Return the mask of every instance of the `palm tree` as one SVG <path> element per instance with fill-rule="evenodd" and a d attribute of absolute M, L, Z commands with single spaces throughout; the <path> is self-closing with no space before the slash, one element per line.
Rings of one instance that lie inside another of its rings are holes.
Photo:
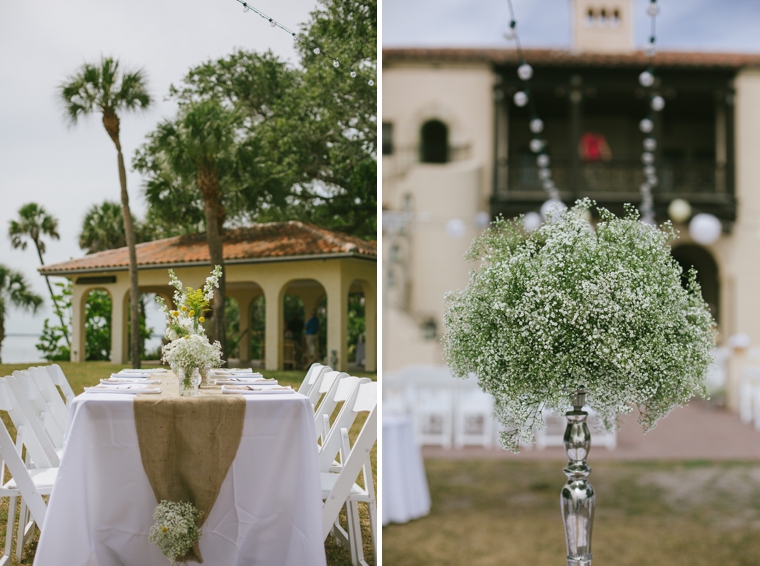
<path fill-rule="evenodd" d="M 99 205 L 94 203 L 87 212 L 82 224 L 82 230 L 79 236 L 79 246 L 89 254 L 118 248 L 126 246 L 126 238 L 120 204 L 112 201 L 105 201 Z M 154 230 L 148 225 L 132 218 L 136 244 L 149 241 L 154 237 Z"/>
<path fill-rule="evenodd" d="M 44 265 L 43 254 L 46 250 L 45 242 L 41 239 L 44 235 L 56 240 L 61 239 L 57 231 L 58 220 L 46 212 L 42 206 L 32 202 L 20 207 L 18 214 L 18 220 L 10 220 L 9 235 L 13 248 L 25 250 L 29 239 L 34 243 L 41 265 Z M 70 341 L 66 324 L 63 319 L 63 315 L 52 289 L 48 276 L 44 276 L 47 284 L 55 311 L 58 316 L 65 341 L 70 349 Z"/>
<path fill-rule="evenodd" d="M 183 104 L 176 121 L 163 121 L 149 137 L 149 142 L 139 151 L 133 163 L 137 170 L 154 174 L 147 184 L 159 182 L 164 178 L 156 173 L 156 168 L 163 164 L 184 178 L 194 182 L 203 199 L 207 240 L 211 265 L 224 267 L 223 248 L 223 231 L 226 214 L 222 199 L 227 179 L 236 165 L 235 152 L 237 137 L 238 114 L 225 108 L 215 99 Z M 225 280 L 224 271 L 213 302 L 214 334 L 225 352 Z"/>
<path fill-rule="evenodd" d="M 146 77 L 143 71 L 119 72 L 119 62 L 111 58 L 103 58 L 99 65 L 86 63 L 59 87 L 59 94 L 64 104 L 67 117 L 72 125 L 76 124 L 81 117 L 98 112 L 102 113 L 102 122 L 117 151 L 119 176 L 121 187 L 121 195 L 122 215 L 126 240 L 129 251 L 130 294 L 131 306 L 131 350 L 132 364 L 134 368 L 140 368 L 139 341 L 139 295 L 135 236 L 129 204 L 126 179 L 126 173 L 119 135 L 120 123 L 118 111 L 134 111 L 148 108 L 153 101 L 147 91 Z"/>
<path fill-rule="evenodd" d="M 42 297 L 34 293 L 30 288 L 23 275 L 19 272 L 12 270 L 4 265 L 0 264 L 0 350 L 5 337 L 4 326 L 6 312 L 9 304 L 28 311 L 36 312 L 43 301 Z"/>

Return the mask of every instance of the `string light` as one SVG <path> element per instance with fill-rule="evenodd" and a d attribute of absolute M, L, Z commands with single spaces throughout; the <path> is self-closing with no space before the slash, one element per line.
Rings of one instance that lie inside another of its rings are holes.
<path fill-rule="evenodd" d="M 242 5 L 244 14 L 251 11 L 268 21 L 271 27 L 281 29 L 293 37 L 297 38 L 297 33 L 287 27 L 264 13 L 253 6 L 245 0 L 235 0 Z M 374 86 L 375 81 L 371 78 L 362 74 L 355 69 L 351 69 L 349 76 L 353 78 L 361 77 L 366 83 L 370 87 Z M 319 47 L 312 44 L 312 52 L 316 55 L 324 54 L 326 58 L 328 55 Z M 333 57 L 329 57 L 332 61 L 333 67 L 337 69 L 341 66 L 338 58 Z"/>
<path fill-rule="evenodd" d="M 642 144 L 644 151 L 641 157 L 645 182 L 640 185 L 641 201 L 640 209 L 642 221 L 649 224 L 655 224 L 655 217 L 653 205 L 652 189 L 658 185 L 659 181 L 656 171 L 654 150 L 657 146 L 657 141 L 651 134 L 654 129 L 653 113 L 663 110 L 665 103 L 664 98 L 658 95 L 650 94 L 649 99 L 650 112 L 648 117 L 641 120 L 638 127 L 646 136 Z M 657 0 L 651 0 L 646 12 L 651 18 L 651 31 L 646 52 L 650 59 L 655 53 L 656 30 L 655 20 L 660 11 Z M 654 86 L 655 80 L 653 66 L 650 60 L 650 67 L 639 75 L 638 80 L 641 86 L 648 89 Z"/>
<path fill-rule="evenodd" d="M 532 79 L 534 71 L 531 65 L 527 63 L 524 57 L 517 28 L 517 22 L 511 0 L 507 0 L 510 16 L 509 29 L 503 34 L 506 39 L 514 42 L 520 64 L 517 70 L 518 78 L 526 83 L 525 88 L 515 93 L 512 101 L 519 107 L 529 106 L 531 118 L 529 124 L 529 128 L 532 133 L 537 135 L 544 131 L 545 124 L 537 115 L 536 108 L 527 83 Z M 549 198 L 541 207 L 541 215 L 545 220 L 548 215 L 557 214 L 566 208 L 561 200 L 559 191 L 554 183 L 545 141 L 539 137 L 535 137 L 530 141 L 529 146 L 532 152 L 537 154 L 536 163 L 539 169 L 538 175 Z M 530 213 L 524 217 L 524 228 L 529 231 L 535 229 L 534 223 L 539 216 L 535 213 Z"/>

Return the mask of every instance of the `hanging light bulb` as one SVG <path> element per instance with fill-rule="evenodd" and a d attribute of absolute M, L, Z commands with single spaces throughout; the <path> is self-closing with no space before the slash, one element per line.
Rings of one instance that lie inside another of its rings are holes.
<path fill-rule="evenodd" d="M 277 23 L 272 19 L 270 19 L 269 22 L 270 22 L 270 26 L 272 27 L 276 27 Z"/>
<path fill-rule="evenodd" d="M 655 150 L 657 146 L 657 143 L 655 139 L 651 137 L 646 137 L 643 142 L 643 146 L 646 151 L 650 151 L 650 152 Z"/>
<path fill-rule="evenodd" d="M 654 75 L 650 71 L 646 70 L 639 75 L 639 82 L 642 86 L 647 88 L 652 86 L 654 83 Z"/>
<path fill-rule="evenodd" d="M 547 180 L 551 177 L 551 173 L 550 169 L 546 168 L 542 168 L 540 169 L 539 170 L 539 178 L 542 180 Z"/>
<path fill-rule="evenodd" d="M 652 165 L 648 165 L 643 168 L 644 175 L 648 177 L 649 176 L 653 175 L 657 172 L 656 171 L 655 167 Z"/>
<path fill-rule="evenodd" d="M 369 87 L 370 86 L 373 86 L 374 85 L 374 81 L 370 79 L 368 82 Z"/>
<path fill-rule="evenodd" d="M 549 156 L 545 154 L 542 154 L 538 156 L 536 160 L 537 164 L 540 168 L 545 168 L 549 166 L 550 161 Z"/>
<path fill-rule="evenodd" d="M 549 199 L 542 204 L 540 211 L 541 211 L 541 215 L 545 220 L 549 220 L 550 222 L 558 220 L 560 216 L 567 208 L 565 204 L 561 200 L 555 199 Z"/>
<path fill-rule="evenodd" d="M 646 47 L 645 52 L 650 58 L 656 54 L 656 49 L 653 43 L 651 43 Z"/>
<path fill-rule="evenodd" d="M 520 107 L 524 107 L 528 102 L 528 95 L 523 91 L 519 91 L 514 94 L 513 99 L 516 106 Z"/>
<path fill-rule="evenodd" d="M 648 176 L 647 177 L 647 182 L 650 186 L 654 187 L 658 185 L 659 181 L 657 176 L 655 175 L 650 175 Z"/>
<path fill-rule="evenodd" d="M 313 50 L 313 53 L 317 55 L 318 55 L 322 52 L 321 51 L 319 47 L 315 47 Z"/>
<path fill-rule="evenodd" d="M 722 232 L 722 224 L 718 218 L 711 214 L 700 213 L 694 216 L 689 224 L 689 232 L 692 238 L 698 243 L 705 245 L 709 245 L 714 243 L 719 239 Z"/>
<path fill-rule="evenodd" d="M 646 165 L 650 165 L 654 163 L 654 155 L 649 152 L 646 152 L 642 153 L 641 158 L 642 163 Z"/>
<path fill-rule="evenodd" d="M 690 203 L 684 199 L 675 199 L 668 205 L 668 215 L 675 223 L 683 223 L 691 217 L 692 209 Z"/>
<path fill-rule="evenodd" d="M 248 12 L 250 8 L 249 7 L 247 4 L 248 3 L 243 3 L 243 12 L 246 13 Z"/>
<path fill-rule="evenodd" d="M 653 121 L 649 118 L 645 118 L 640 121 L 639 126 L 640 130 L 644 133 L 650 133 L 653 131 L 654 125 Z"/>
<path fill-rule="evenodd" d="M 522 80 L 527 81 L 531 79 L 533 75 L 533 69 L 528 63 L 524 63 L 519 66 L 517 71 L 518 77 Z"/>
<path fill-rule="evenodd" d="M 647 183 L 645 182 L 640 185 L 640 192 L 644 195 L 646 195 L 651 194 L 651 186 Z"/>
<path fill-rule="evenodd" d="M 665 104 L 665 99 L 661 96 L 654 96 L 652 99 L 651 104 L 651 108 L 655 111 L 660 111 L 664 108 Z"/>
<path fill-rule="evenodd" d="M 351 77 L 354 78 L 357 76 L 357 75 L 355 71 L 351 71 L 350 74 Z"/>
<path fill-rule="evenodd" d="M 654 2 L 648 6 L 647 10 L 647 14 L 652 17 L 656 17 L 660 12 L 658 5 Z"/>
<path fill-rule="evenodd" d="M 529 146 L 532 152 L 534 153 L 538 153 L 543 149 L 544 145 L 544 144 L 543 140 L 536 138 L 535 138 L 530 141 Z"/>
<path fill-rule="evenodd" d="M 333 61 L 333 66 L 336 68 L 338 68 L 340 64 L 338 60 L 337 59 Z"/>
<path fill-rule="evenodd" d="M 511 41 L 515 39 L 516 35 L 515 30 L 514 30 L 510 28 L 504 32 L 503 36 L 509 41 Z"/>
<path fill-rule="evenodd" d="M 542 132 L 544 128 L 544 122 L 539 118 L 535 118 L 530 121 L 529 127 L 532 132 L 537 134 Z"/>
<path fill-rule="evenodd" d="M 555 187 L 554 181 L 551 179 L 546 179 L 548 180 L 544 180 L 542 184 L 543 188 L 547 191 L 551 191 L 556 188 Z"/>
<path fill-rule="evenodd" d="M 538 228 L 542 223 L 542 218 L 540 214 L 536 212 L 532 211 L 526 214 L 523 219 L 523 227 L 527 232 L 531 232 Z"/>

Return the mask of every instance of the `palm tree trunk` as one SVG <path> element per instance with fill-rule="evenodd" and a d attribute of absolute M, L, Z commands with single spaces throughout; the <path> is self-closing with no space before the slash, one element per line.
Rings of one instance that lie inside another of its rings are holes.
<path fill-rule="evenodd" d="M 46 274 L 45 279 L 49 290 L 56 314 L 57 314 L 61 324 L 61 329 L 68 348 L 70 349 L 71 347 L 68 331 L 68 327 L 64 324 L 63 316 L 52 289 L 48 276 Z M 34 240 L 41 266 L 44 265 L 42 254 L 37 239 Z"/>
<path fill-rule="evenodd" d="M 0 363 L 2 363 L 1 352 L 2 354 L 2 343 L 5 337 L 4 324 L 4 309 L 2 305 L 0 305 Z M 0 301 L 2 301 L 2 298 L 0 298 Z"/>
<path fill-rule="evenodd" d="M 219 280 L 219 287 L 214 295 L 213 304 L 214 333 L 216 338 L 221 344 L 224 359 L 227 359 L 226 338 L 226 330 L 224 318 L 225 310 L 225 283 L 226 277 L 224 269 L 223 246 L 222 233 L 224 224 L 219 222 L 221 206 L 218 183 L 218 176 L 215 167 L 202 168 L 198 171 L 197 178 L 199 189 L 204 199 L 204 208 L 206 219 L 206 231 L 210 257 L 211 267 L 218 265 L 222 266 L 222 275 Z"/>

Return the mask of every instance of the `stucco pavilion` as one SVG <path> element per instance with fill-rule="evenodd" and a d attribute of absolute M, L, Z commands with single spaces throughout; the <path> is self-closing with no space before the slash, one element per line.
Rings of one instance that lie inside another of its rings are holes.
<path fill-rule="evenodd" d="M 330 358 L 335 351 L 336 369 L 345 370 L 348 364 L 348 294 L 362 293 L 365 301 L 365 371 L 376 371 L 377 347 L 376 332 L 377 310 L 376 243 L 296 221 L 258 224 L 252 226 L 226 230 L 223 247 L 227 296 L 234 298 L 240 307 L 240 335 L 250 329 L 252 303 L 258 296 L 265 296 L 265 369 L 283 369 L 284 299 L 286 294 L 298 296 L 302 301 L 306 315 L 327 296 L 327 353 Z M 39 270 L 43 275 L 67 277 L 73 282 L 72 305 L 72 361 L 85 361 L 85 306 L 88 294 L 95 289 L 104 289 L 110 294 L 112 307 L 111 362 L 127 363 L 129 294 L 128 251 L 126 247 L 93 254 L 66 262 L 42 266 Z M 210 271 L 208 247 L 204 233 L 137 244 L 138 280 L 141 293 L 154 293 L 163 297 L 171 304 L 173 288 L 169 284 L 167 269 L 172 268 L 185 285 L 200 287 Z M 240 360 L 245 362 L 251 359 L 251 340 L 240 340 Z"/>

